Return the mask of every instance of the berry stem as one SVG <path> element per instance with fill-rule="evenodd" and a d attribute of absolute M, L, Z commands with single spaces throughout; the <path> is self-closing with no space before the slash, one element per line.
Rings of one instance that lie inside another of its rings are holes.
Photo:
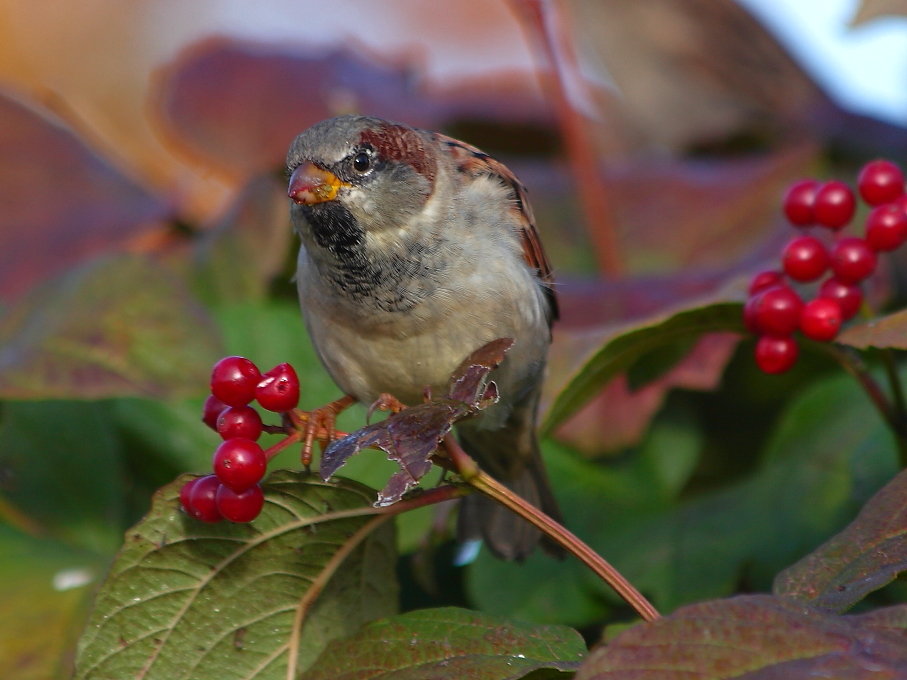
<path fill-rule="evenodd" d="M 284 439 L 264 450 L 267 461 L 272 460 L 276 455 L 289 446 L 301 440 L 302 434 L 298 429 L 288 433 Z"/>
<path fill-rule="evenodd" d="M 480 469 L 475 462 L 459 445 L 453 436 L 446 435 L 443 446 L 448 456 L 448 460 L 438 459 L 438 463 L 446 467 L 451 467 L 473 488 L 505 506 L 535 526 L 588 567 L 604 581 L 646 621 L 655 621 L 660 615 L 653 605 L 621 574 L 609 563 L 569 530 L 505 487 Z"/>
<path fill-rule="evenodd" d="M 892 371 L 889 377 L 895 397 L 895 404 L 888 398 L 878 381 L 871 375 L 861 357 L 855 351 L 836 345 L 823 343 L 819 346 L 824 348 L 841 366 L 857 380 L 892 431 L 898 447 L 900 465 L 907 468 L 907 420 L 904 409 L 903 396 L 897 376 L 893 365 L 883 359 L 887 371 Z"/>
<path fill-rule="evenodd" d="M 893 427 L 898 441 L 900 464 L 902 468 L 907 468 L 907 405 L 896 362 L 893 351 L 889 348 L 884 348 L 879 351 L 880 356 L 890 387 L 893 402 L 892 406 L 894 423 Z"/>

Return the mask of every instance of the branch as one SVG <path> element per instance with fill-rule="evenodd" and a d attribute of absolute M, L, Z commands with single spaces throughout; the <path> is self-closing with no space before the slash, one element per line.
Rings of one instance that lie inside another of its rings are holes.
<path fill-rule="evenodd" d="M 619 277 L 625 269 L 616 228 L 605 188 L 601 178 L 600 164 L 595 150 L 596 146 L 587 120 L 576 108 L 568 91 L 568 81 L 576 88 L 585 88 L 585 81 L 580 71 L 574 47 L 568 33 L 567 6 L 547 0 L 512 0 L 511 2 L 528 36 L 537 46 L 541 61 L 547 62 L 552 73 L 548 77 L 543 68 L 539 73 L 542 85 L 551 97 L 562 133 L 589 236 L 601 271 L 608 277 Z"/>
<path fill-rule="evenodd" d="M 529 522 L 573 555 L 600 577 L 646 621 L 656 620 L 661 616 L 653 605 L 625 578 L 609 563 L 573 533 L 483 472 L 451 435 L 446 435 L 443 444 L 449 458 L 437 460 L 441 464 L 450 467 L 475 489 L 502 504 Z"/>

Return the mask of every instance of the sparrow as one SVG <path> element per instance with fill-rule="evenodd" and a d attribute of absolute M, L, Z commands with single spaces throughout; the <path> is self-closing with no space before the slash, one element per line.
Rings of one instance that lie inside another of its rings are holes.
<path fill-rule="evenodd" d="M 309 335 L 326 370 L 344 393 L 367 405 L 388 393 L 409 406 L 422 402 L 427 389 L 444 394 L 451 374 L 469 354 L 492 340 L 509 337 L 516 342 L 493 375 L 500 397 L 497 403 L 456 425 L 460 443 L 485 471 L 555 519 L 561 517 L 540 455 L 535 422 L 553 322 L 558 313 L 551 268 L 542 248 L 524 187 L 507 167 L 471 145 L 440 134 L 373 117 L 344 115 L 319 122 L 297 136 L 287 151 L 291 222 L 301 241 L 296 276 L 300 304 Z M 524 560 L 539 542 L 541 533 L 514 513 L 479 493 L 464 498 L 458 522 L 458 537 L 462 542 L 481 538 L 494 554 L 506 560 Z"/>

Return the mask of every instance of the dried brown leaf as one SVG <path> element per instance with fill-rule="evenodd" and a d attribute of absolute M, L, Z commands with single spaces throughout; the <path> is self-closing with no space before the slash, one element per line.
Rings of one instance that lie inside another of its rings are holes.
<path fill-rule="evenodd" d="M 365 448 L 379 448 L 400 466 L 379 494 L 376 505 L 383 506 L 396 502 L 432 468 L 431 459 L 438 445 L 451 430 L 455 422 L 484 408 L 497 400 L 497 389 L 488 380 L 489 374 L 498 366 L 513 343 L 513 339 L 501 338 L 486 344 L 467 357 L 452 375 L 448 395 L 392 414 L 382 422 L 367 426 L 333 443 L 326 448 L 321 458 L 320 473 L 323 479 L 328 479 L 353 455 Z"/>
<path fill-rule="evenodd" d="M 907 0 L 862 0 L 859 4 L 855 13 L 850 22 L 851 27 L 857 27 L 862 25 L 877 18 L 885 16 L 896 16 L 907 15 Z"/>
<path fill-rule="evenodd" d="M 870 347 L 881 348 L 907 349 L 907 310 L 902 310 L 897 312 L 849 327 L 838 336 L 836 342 L 854 347 L 858 349 L 865 349 Z"/>

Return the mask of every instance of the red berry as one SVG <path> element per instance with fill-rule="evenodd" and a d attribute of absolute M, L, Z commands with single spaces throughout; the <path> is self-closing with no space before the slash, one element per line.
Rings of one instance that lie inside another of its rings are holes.
<path fill-rule="evenodd" d="M 907 238 L 907 212 L 899 205 L 894 203 L 877 206 L 871 211 L 867 219 L 865 237 L 867 242 L 871 248 L 877 251 L 893 251 L 902 245 Z"/>
<path fill-rule="evenodd" d="M 196 519 L 205 522 L 210 523 L 219 522 L 223 518 L 217 508 L 215 497 L 218 489 L 221 485 L 216 476 L 208 475 L 203 477 L 196 479 L 188 495 L 188 504 L 187 508 L 190 515 Z"/>
<path fill-rule="evenodd" d="M 834 229 L 839 229 L 849 223 L 855 213 L 856 201 L 852 190 L 844 183 L 836 180 L 832 180 L 822 185 L 818 190 L 815 197 L 814 210 L 815 220 L 822 225 Z"/>
<path fill-rule="evenodd" d="M 755 359 L 758 367 L 764 372 L 770 374 L 777 374 L 787 371 L 795 364 L 798 354 L 798 347 L 795 340 L 789 336 L 782 337 L 768 336 L 761 336 L 757 342 L 755 350 Z"/>
<path fill-rule="evenodd" d="M 757 294 L 748 298 L 743 308 L 743 319 L 744 325 L 748 331 L 754 334 L 760 333 L 756 319 L 756 308 L 759 301 L 759 294 Z"/>
<path fill-rule="evenodd" d="M 181 507 L 187 514 L 191 514 L 190 497 L 191 491 L 198 479 L 197 477 L 184 483 L 180 490 L 179 498 Z"/>
<path fill-rule="evenodd" d="M 788 286 L 777 286 L 761 292 L 754 301 L 753 314 L 753 323 L 758 332 L 778 336 L 783 336 L 791 334 L 798 328 L 802 302 L 796 292 Z"/>
<path fill-rule="evenodd" d="M 223 410 L 218 417 L 216 430 L 224 440 L 242 438 L 255 441 L 260 437 L 263 429 L 263 424 L 258 411 L 249 406 L 232 406 Z"/>
<path fill-rule="evenodd" d="M 818 293 L 819 297 L 824 298 L 831 299 L 837 302 L 841 311 L 843 320 L 847 320 L 856 315 L 862 303 L 863 295 L 861 290 L 858 285 L 843 282 L 833 277 L 823 282 Z"/>
<path fill-rule="evenodd" d="M 268 410 L 276 412 L 284 412 L 295 408 L 299 401 L 300 387 L 296 372 L 290 364 L 283 363 L 266 372 L 256 387 L 255 396 L 261 406 Z"/>
<path fill-rule="evenodd" d="M 211 378 L 211 391 L 213 395 L 229 406 L 239 406 L 246 405 L 255 398 L 255 388 L 261 377 L 259 370 L 252 361 L 243 357 L 231 356 L 219 360 L 213 367 Z"/>
<path fill-rule="evenodd" d="M 826 271 L 829 265 L 829 256 L 825 245 L 817 238 L 810 236 L 801 236 L 790 241 L 785 247 L 782 253 L 782 263 L 785 273 L 794 280 L 804 282 L 817 279 Z"/>
<path fill-rule="evenodd" d="M 815 180 L 808 179 L 799 181 L 790 186 L 782 202 L 783 211 L 788 220 L 795 226 L 803 227 L 815 224 L 814 206 L 816 193 L 821 183 Z"/>
<path fill-rule="evenodd" d="M 843 320 L 842 310 L 836 301 L 828 298 L 820 297 L 807 302 L 804 306 L 801 315 L 800 328 L 805 336 L 818 341 L 831 341 L 836 337 Z"/>
<path fill-rule="evenodd" d="M 861 170 L 858 177 L 858 189 L 861 196 L 866 203 L 872 206 L 877 206 L 893 201 L 904 193 L 904 175 L 900 168 L 894 163 L 883 159 L 868 162 Z"/>
<path fill-rule="evenodd" d="M 267 467 L 267 459 L 262 449 L 256 442 L 246 439 L 231 439 L 221 443 L 215 451 L 213 458 L 213 466 L 214 472 L 220 482 L 234 491 L 242 491 L 258 483 L 265 474 Z"/>
<path fill-rule="evenodd" d="M 223 517 L 233 522 L 249 522 L 256 518 L 260 513 L 264 503 L 264 497 L 261 487 L 257 485 L 251 487 L 241 492 L 232 491 L 229 487 L 222 485 L 218 490 L 216 497 L 217 509 Z"/>
<path fill-rule="evenodd" d="M 214 430 L 217 430 L 217 419 L 220 413 L 228 406 L 214 395 L 209 395 L 204 403 L 202 419 L 204 423 Z"/>
<path fill-rule="evenodd" d="M 858 283 L 873 273 L 877 265 L 877 256 L 864 239 L 857 237 L 848 237 L 842 239 L 835 244 L 831 254 L 832 264 L 832 269 L 836 278 L 846 283 Z"/>
<path fill-rule="evenodd" d="M 751 281 L 748 292 L 751 296 L 776 285 L 783 284 L 784 280 L 782 273 L 774 270 L 766 270 L 756 274 Z"/>

